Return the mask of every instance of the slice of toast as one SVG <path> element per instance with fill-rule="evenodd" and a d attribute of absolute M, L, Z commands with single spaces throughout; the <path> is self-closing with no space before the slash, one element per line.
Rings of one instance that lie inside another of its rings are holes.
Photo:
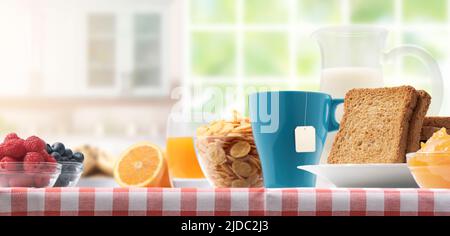
<path fill-rule="evenodd" d="M 432 135 L 443 127 L 447 128 L 447 132 L 450 132 L 450 117 L 443 117 L 434 116 L 430 117 L 425 117 L 423 123 L 423 125 L 421 133 L 421 141 L 427 141 Z"/>
<path fill-rule="evenodd" d="M 336 164 L 339 163 L 401 163 L 405 162 L 405 155 L 407 144 L 407 140 L 409 125 L 418 97 L 416 90 L 410 86 L 400 86 L 402 87 L 367 89 L 353 89 L 348 92 L 345 97 L 344 108 L 344 115 L 340 125 L 340 128 L 336 136 L 328 159 L 328 163 Z"/>
<path fill-rule="evenodd" d="M 423 122 L 429 107 L 431 103 L 431 97 L 426 91 L 422 90 L 418 90 L 417 93 L 418 94 L 416 106 L 414 109 L 411 120 L 409 126 L 409 131 L 407 141 L 407 148 L 406 153 L 415 152 L 420 149 L 420 141 Z"/>
<path fill-rule="evenodd" d="M 423 125 L 425 126 L 440 127 L 440 128 L 444 127 L 448 129 L 450 129 L 450 117 L 439 117 L 435 116 L 433 117 L 425 117 L 424 122 L 423 120 Z"/>

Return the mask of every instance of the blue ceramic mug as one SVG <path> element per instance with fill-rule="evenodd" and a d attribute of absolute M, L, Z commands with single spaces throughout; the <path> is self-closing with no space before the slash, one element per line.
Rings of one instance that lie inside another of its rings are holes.
<path fill-rule="evenodd" d="M 261 161 L 265 187 L 271 188 L 286 187 L 314 187 L 316 179 L 314 174 L 298 169 L 296 166 L 318 164 L 328 132 L 338 130 L 339 125 L 335 117 L 336 108 L 338 104 L 343 103 L 343 99 L 332 99 L 330 95 L 324 93 L 299 91 L 274 91 L 256 93 L 249 95 L 249 108 L 254 138 Z"/>

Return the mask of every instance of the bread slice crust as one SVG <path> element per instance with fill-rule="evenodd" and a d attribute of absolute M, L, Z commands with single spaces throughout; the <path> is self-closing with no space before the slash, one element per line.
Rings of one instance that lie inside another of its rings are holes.
<path fill-rule="evenodd" d="M 431 97 L 426 91 L 422 90 L 417 91 L 418 96 L 416 106 L 414 109 L 409 127 L 408 139 L 407 144 L 407 148 L 406 152 L 408 153 L 415 152 L 420 149 L 420 144 L 423 122 L 429 107 L 431 103 Z"/>
<path fill-rule="evenodd" d="M 444 117 L 432 116 L 430 117 L 425 117 L 423 124 L 425 126 L 440 127 L 440 128 L 444 127 L 448 129 L 450 129 L 450 117 Z"/>
<path fill-rule="evenodd" d="M 350 163 L 354 164 L 363 163 L 401 163 L 405 162 L 405 158 L 409 125 L 417 100 L 418 95 L 415 89 L 410 86 L 402 86 L 400 87 L 365 89 L 353 89 L 348 92 L 345 97 L 344 110 L 344 115 L 340 125 L 340 128 L 336 136 L 328 159 L 328 163 L 333 164 L 339 164 Z"/>
<path fill-rule="evenodd" d="M 433 134 L 441 129 L 442 128 L 430 126 L 423 126 L 422 128 L 421 135 L 420 141 L 425 142 L 430 138 L 431 138 Z M 450 130 L 447 130 L 447 134 L 450 131 Z"/>

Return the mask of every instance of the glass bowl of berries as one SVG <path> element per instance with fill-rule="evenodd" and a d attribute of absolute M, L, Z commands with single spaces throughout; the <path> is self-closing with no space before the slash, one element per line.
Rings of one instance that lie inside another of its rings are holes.
<path fill-rule="evenodd" d="M 32 136 L 25 139 L 19 138 L 16 133 L 11 133 L 6 136 L 4 140 L 0 145 L 0 187 L 35 187 L 39 188 L 44 187 L 49 187 L 53 186 L 56 180 L 60 175 L 62 167 L 53 157 L 46 152 L 46 144 L 43 140 L 36 136 Z"/>
<path fill-rule="evenodd" d="M 74 187 L 78 182 L 82 174 L 83 170 L 83 165 L 84 157 L 83 153 L 79 152 L 74 153 L 71 149 L 66 147 L 63 143 L 58 142 L 51 145 L 47 144 L 46 148 L 48 154 L 52 156 L 57 162 L 57 163 L 61 164 L 61 172 L 59 176 L 54 185 L 54 187 Z"/>
<path fill-rule="evenodd" d="M 5 161 L 5 157 L 0 164 L 0 187 L 16 187 L 39 188 L 52 187 L 55 183 L 61 172 L 62 165 L 58 163 L 44 162 L 21 162 Z"/>

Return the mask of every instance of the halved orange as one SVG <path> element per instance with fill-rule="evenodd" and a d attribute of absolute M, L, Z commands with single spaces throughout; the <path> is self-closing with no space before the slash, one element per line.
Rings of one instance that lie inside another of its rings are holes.
<path fill-rule="evenodd" d="M 141 142 L 132 146 L 125 151 L 117 161 L 114 170 L 114 176 L 116 181 L 120 186 L 125 187 L 133 186 L 136 187 L 171 187 L 166 160 L 164 154 L 158 146 L 148 142 Z"/>

